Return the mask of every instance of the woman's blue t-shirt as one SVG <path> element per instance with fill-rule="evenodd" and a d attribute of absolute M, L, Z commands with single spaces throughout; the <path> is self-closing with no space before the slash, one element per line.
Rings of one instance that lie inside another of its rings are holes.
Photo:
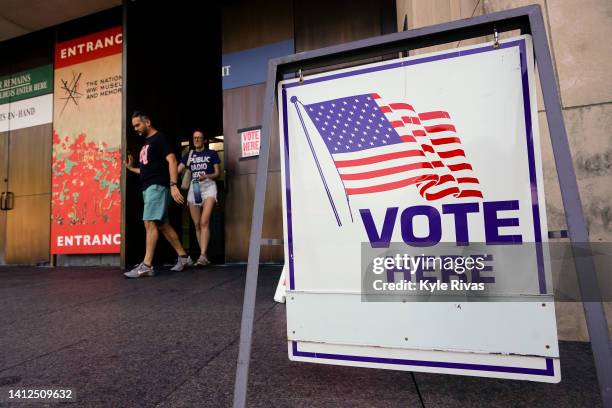
<path fill-rule="evenodd" d="M 216 151 L 212 150 L 204 150 L 199 152 L 195 150 L 193 150 L 189 166 L 192 173 L 192 179 L 199 179 L 201 174 L 210 174 L 214 173 L 214 165 L 220 163 L 219 157 Z M 189 153 L 188 153 L 181 158 L 181 163 L 186 166 L 189 157 Z"/>

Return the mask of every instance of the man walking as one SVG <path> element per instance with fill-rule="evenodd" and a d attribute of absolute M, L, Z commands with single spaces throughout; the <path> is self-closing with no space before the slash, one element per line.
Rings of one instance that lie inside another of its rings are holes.
<path fill-rule="evenodd" d="M 186 253 L 176 233 L 168 222 L 168 207 L 171 196 L 177 203 L 182 204 L 184 199 L 177 185 L 177 160 L 168 143 L 165 135 L 158 131 L 152 126 L 150 116 L 140 111 L 135 111 L 132 116 L 132 124 L 134 129 L 140 136 L 144 136 L 145 140 L 139 156 L 140 167 L 134 167 L 132 155 L 128 155 L 126 165 L 127 169 L 140 175 L 140 180 L 142 185 L 144 205 L 143 218 L 146 234 L 146 253 L 143 261 L 130 271 L 123 274 L 129 278 L 137 278 L 151 276 L 155 274 L 152 264 L 155 249 L 160 231 L 178 254 L 178 259 L 171 271 L 182 271 L 185 267 L 193 264 L 192 260 Z"/>

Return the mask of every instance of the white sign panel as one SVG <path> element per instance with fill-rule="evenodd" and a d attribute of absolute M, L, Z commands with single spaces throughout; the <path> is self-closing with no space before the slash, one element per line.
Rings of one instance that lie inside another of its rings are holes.
<path fill-rule="evenodd" d="M 48 94 L 1 105 L 0 106 L 0 132 L 14 130 L 51 123 L 53 116 L 53 94 Z"/>
<path fill-rule="evenodd" d="M 496 49 L 489 43 L 351 68 L 280 82 L 279 90 L 285 255 L 288 265 L 287 319 L 289 356 L 292 360 L 321 363 L 550 382 L 560 382 L 560 366 L 549 258 L 545 245 L 547 230 L 537 116 L 533 54 L 530 35 L 506 40 Z"/>

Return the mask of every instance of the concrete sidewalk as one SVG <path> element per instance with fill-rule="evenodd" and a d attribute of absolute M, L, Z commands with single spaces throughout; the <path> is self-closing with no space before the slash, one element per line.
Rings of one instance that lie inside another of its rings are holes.
<path fill-rule="evenodd" d="M 50 268 L 0 267 L 0 387 L 70 387 L 76 389 L 78 403 L 67 406 L 103 407 L 231 407 L 246 266 L 213 266 L 177 273 L 163 272 L 154 278 L 126 280 L 118 268 Z M 259 280 L 254 341 L 250 374 L 249 407 L 599 407 L 601 402 L 589 343 L 561 342 L 562 383 L 556 385 L 514 381 L 321 365 L 290 362 L 287 357 L 285 312 L 284 305 L 276 304 L 272 299 L 281 267 L 262 267 Z M 20 403 L 9 406 L 45 406 L 40 403 Z"/>

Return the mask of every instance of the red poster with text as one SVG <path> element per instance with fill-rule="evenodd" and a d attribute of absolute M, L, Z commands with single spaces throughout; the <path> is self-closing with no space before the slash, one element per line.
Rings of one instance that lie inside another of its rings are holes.
<path fill-rule="evenodd" d="M 56 44 L 55 61 L 53 153 L 51 241 L 51 254 L 75 254 L 120 253 L 121 196 L 120 189 L 121 155 L 122 32 L 120 26 L 104 31 Z"/>

